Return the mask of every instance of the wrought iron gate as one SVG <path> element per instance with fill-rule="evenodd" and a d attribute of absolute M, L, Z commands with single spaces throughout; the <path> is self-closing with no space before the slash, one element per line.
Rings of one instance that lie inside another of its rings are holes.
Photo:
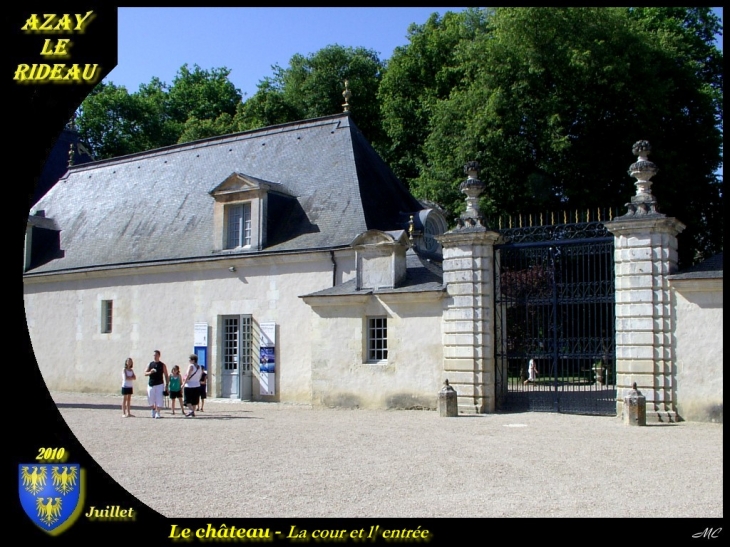
<path fill-rule="evenodd" d="M 567 413 L 613 415 L 616 411 L 614 320 L 614 282 L 613 237 L 599 221 L 500 230 L 502 243 L 495 246 L 495 305 L 496 341 L 495 358 L 497 405 L 500 410 L 517 411 L 547 411 Z M 531 379 L 528 368 L 532 359 L 537 372 Z"/>

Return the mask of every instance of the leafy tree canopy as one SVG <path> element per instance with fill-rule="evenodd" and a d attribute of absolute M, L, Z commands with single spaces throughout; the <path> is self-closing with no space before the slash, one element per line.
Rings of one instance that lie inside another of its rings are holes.
<path fill-rule="evenodd" d="M 241 101 L 241 93 L 228 79 L 229 70 L 225 68 L 203 69 L 196 65 L 191 69 L 186 65 L 182 65 L 170 86 L 153 77 L 149 84 L 142 84 L 137 92 L 129 93 L 124 86 L 116 86 L 112 83 L 98 85 L 82 104 L 76 121 L 82 138 L 90 147 L 96 158 L 102 159 L 170 145 L 191 140 L 228 132 L 232 127 L 232 119 Z"/>
<path fill-rule="evenodd" d="M 680 237 L 680 264 L 686 265 L 723 249 L 722 179 L 715 174 L 722 164 L 723 55 L 714 44 L 722 26 L 710 8 L 656 7 L 648 8 L 511 8 L 473 9 L 431 16 L 425 24 L 408 27 L 408 45 L 397 48 L 386 64 L 370 49 L 330 45 L 310 55 L 294 55 L 286 68 L 275 64 L 272 75 L 261 79 L 256 93 L 246 101 L 228 79 L 228 69 L 181 68 L 170 86 L 154 78 L 134 93 L 111 83 L 99 85 L 83 103 L 78 120 L 80 131 L 99 159 L 213 136 L 342 112 L 344 81 L 349 81 L 351 110 L 358 127 L 418 198 L 439 203 L 454 217 L 464 208 L 464 197 L 458 191 L 466 161 L 478 160 L 487 186 L 481 206 L 488 215 L 528 214 L 571 209 L 621 208 L 636 191 L 626 169 L 635 160 L 630 149 L 636 140 L 650 140 L 654 151 L 651 157 L 659 169 L 652 188 L 662 211 L 688 225 Z"/>
<path fill-rule="evenodd" d="M 424 25 L 411 24 L 407 36 L 409 43 L 405 46 L 397 47 L 388 62 L 379 90 L 382 124 L 387 137 L 383 152 L 386 160 L 397 175 L 407 184 L 419 175 L 424 159 L 423 145 L 429 133 L 431 114 L 437 101 L 447 99 L 464 77 L 464 69 L 457 55 L 459 45 L 472 40 L 486 29 L 486 11 L 470 9 L 458 13 L 447 12 L 441 17 L 435 12 Z"/>
<path fill-rule="evenodd" d="M 330 115 L 343 111 L 344 80 L 348 80 L 352 96 L 350 100 L 351 109 L 358 126 L 366 137 L 375 144 L 382 139 L 379 116 L 379 104 L 377 94 L 384 66 L 374 51 L 360 47 L 354 48 L 337 45 L 330 45 L 308 56 L 294 55 L 285 69 L 278 65 L 273 66 L 274 75 L 263 79 L 258 86 L 258 91 L 244 104 L 235 120 L 239 130 L 244 130 L 293 121 Z"/>
<path fill-rule="evenodd" d="M 449 95 L 433 104 L 419 177 L 411 183 L 415 194 L 444 204 L 453 214 L 464 208 L 458 185 L 463 178 L 462 166 L 469 160 L 479 160 L 487 188 L 482 205 L 487 214 L 520 214 L 559 210 L 622 206 L 636 191 L 626 169 L 633 161 L 631 145 L 642 138 L 650 141 L 655 152 L 651 158 L 660 168 L 653 188 L 663 212 L 688 224 L 680 244 L 680 262 L 690 264 L 696 256 L 707 256 L 722 249 L 722 185 L 715 173 L 722 161 L 721 91 L 722 87 L 722 54 L 710 43 L 718 26 L 708 8 L 653 8 L 644 10 L 619 8 L 498 8 L 488 13 L 486 31 L 460 44 L 455 54 L 464 75 Z"/>

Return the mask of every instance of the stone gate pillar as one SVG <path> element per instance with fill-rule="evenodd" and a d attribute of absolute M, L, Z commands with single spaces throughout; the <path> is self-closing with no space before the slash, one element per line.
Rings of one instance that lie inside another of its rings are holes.
<path fill-rule="evenodd" d="M 682 223 L 659 212 L 656 200 L 651 192 L 651 177 L 657 173 L 656 167 L 648 158 L 651 149 L 648 141 L 637 141 L 631 150 L 639 159 L 630 166 L 629 174 L 636 179 L 637 193 L 627 205 L 628 213 L 604 224 L 615 237 L 616 360 L 617 414 L 621 416 L 624 397 L 631 391 L 634 381 L 646 399 L 646 416 L 648 421 L 676 421 L 676 373 L 672 342 L 673 324 L 668 276 L 677 270 L 677 236 L 685 227 Z"/>
<path fill-rule="evenodd" d="M 443 334 L 444 358 L 442 382 L 447 379 L 457 392 L 459 413 L 466 414 L 495 412 L 494 331 L 494 245 L 500 234 L 489 229 L 479 211 L 478 198 L 486 186 L 478 177 L 478 162 L 470 162 L 464 167 L 468 177 L 461 185 L 460 190 L 467 195 L 467 208 L 458 221 L 457 227 L 438 237 L 443 249 L 443 280 L 450 298 L 443 316 Z"/>

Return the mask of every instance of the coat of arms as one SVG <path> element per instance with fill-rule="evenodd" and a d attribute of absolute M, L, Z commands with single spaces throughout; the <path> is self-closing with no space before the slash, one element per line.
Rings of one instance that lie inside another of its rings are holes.
<path fill-rule="evenodd" d="M 26 513 L 36 525 L 52 535 L 57 535 L 64 531 L 73 523 L 82 511 L 83 507 L 83 472 L 78 464 L 33 464 L 19 464 L 19 495 L 22 507 Z"/>

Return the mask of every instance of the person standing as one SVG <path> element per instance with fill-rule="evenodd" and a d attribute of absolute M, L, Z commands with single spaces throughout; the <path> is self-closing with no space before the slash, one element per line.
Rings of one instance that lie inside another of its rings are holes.
<path fill-rule="evenodd" d="M 206 398 L 207 392 L 207 371 L 205 367 L 201 366 L 201 373 L 199 393 L 199 404 L 197 408 L 198 411 L 204 411 L 204 403 Z"/>
<path fill-rule="evenodd" d="M 171 402 L 172 414 L 175 415 L 175 404 L 176 400 L 179 400 L 180 410 L 184 415 L 184 411 L 182 393 L 182 377 L 179 366 L 176 365 L 171 368 L 171 374 L 169 378 L 169 383 L 168 387 L 170 400 Z"/>
<path fill-rule="evenodd" d="M 123 417 L 134 417 L 131 414 L 131 397 L 133 393 L 133 381 L 136 380 L 136 376 L 133 370 L 133 359 L 130 357 L 125 360 L 122 378 L 122 384 L 121 393 L 123 397 L 122 405 Z"/>
<path fill-rule="evenodd" d="M 198 356 L 192 353 L 189 358 L 189 367 L 183 383 L 184 399 L 184 404 L 189 408 L 189 413 L 185 414 L 186 417 L 195 417 L 195 409 L 199 402 L 200 379 L 202 375 L 202 368 L 197 364 Z"/>
<path fill-rule="evenodd" d="M 535 363 L 533 358 L 530 358 L 528 366 L 528 377 L 523 384 L 532 383 L 536 382 L 536 377 L 538 373 Z"/>
<path fill-rule="evenodd" d="M 166 365 L 160 359 L 160 350 L 155 350 L 153 354 L 153 361 L 149 363 L 144 375 L 149 377 L 147 390 L 148 394 L 148 402 L 151 407 L 151 416 L 154 418 L 160 418 L 160 410 L 163 406 L 163 392 L 166 386 L 169 382 L 169 377 Z"/>

